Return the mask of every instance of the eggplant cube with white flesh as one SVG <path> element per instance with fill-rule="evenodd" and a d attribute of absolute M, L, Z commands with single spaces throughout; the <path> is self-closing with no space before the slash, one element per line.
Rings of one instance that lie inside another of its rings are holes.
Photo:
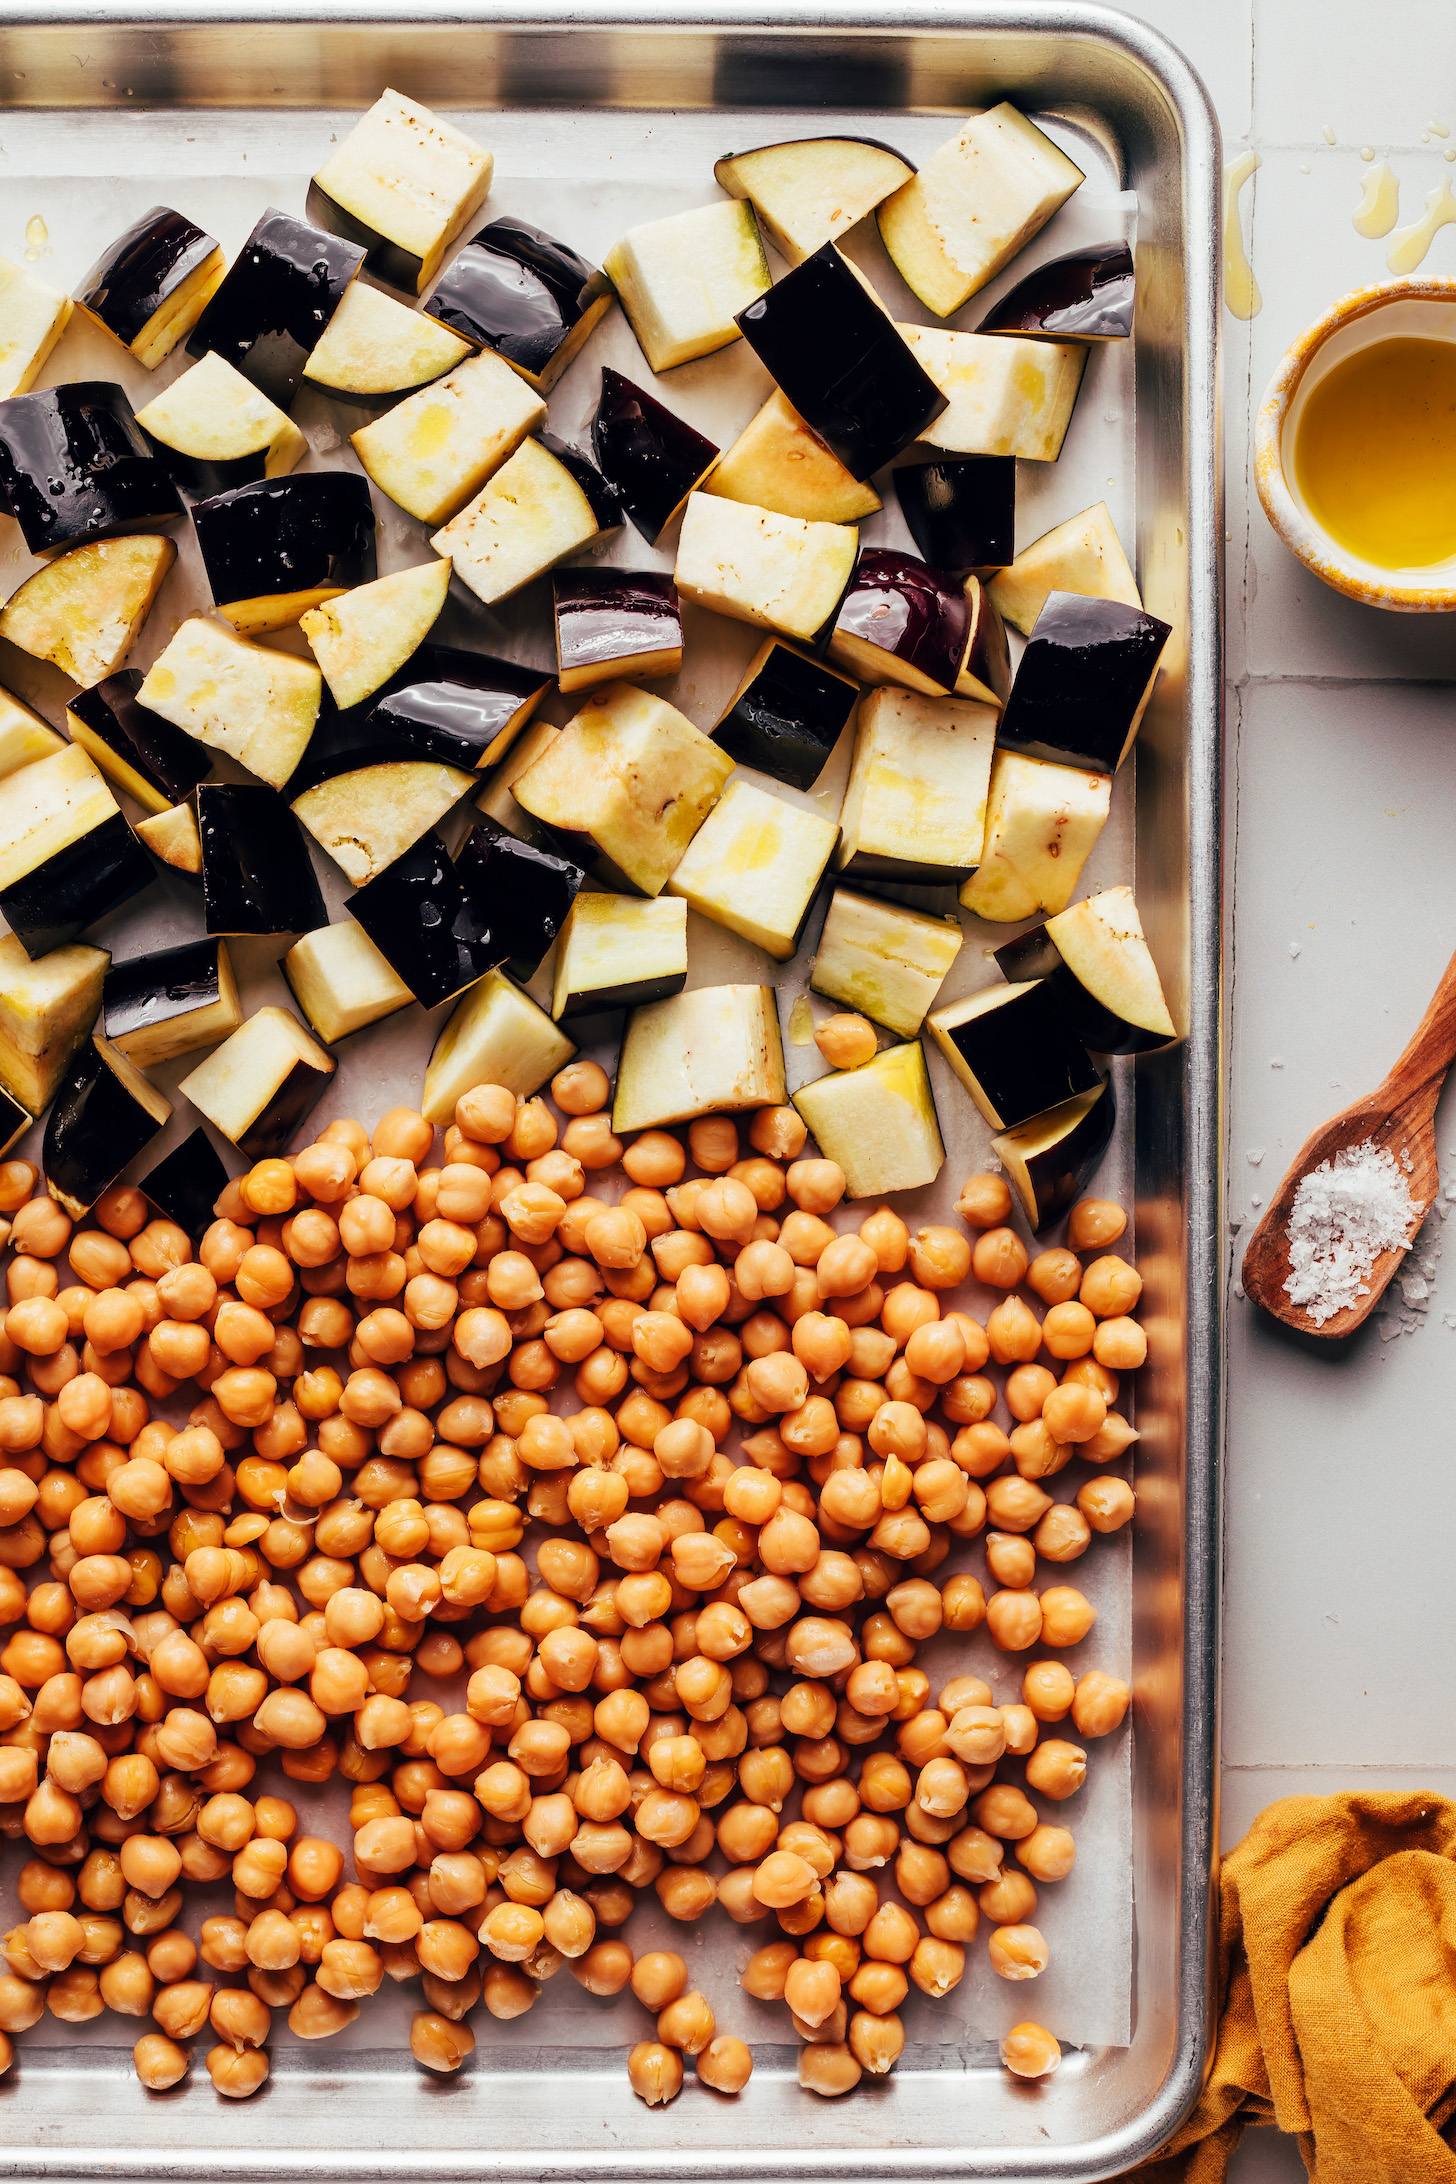
<path fill-rule="evenodd" d="M 0 507 L 16 520 L 28 552 L 44 558 L 86 542 L 155 529 L 180 517 L 184 510 L 176 488 L 141 433 L 123 388 L 108 381 L 83 381 L 18 395 L 0 403 Z"/>
<path fill-rule="evenodd" d="M 797 266 L 823 245 L 835 241 L 914 175 L 914 167 L 889 147 L 874 140 L 825 137 L 778 143 L 718 159 L 714 168 L 715 180 L 732 195 L 750 201 L 766 236 L 790 266 Z"/>
<path fill-rule="evenodd" d="M 188 342 L 188 354 L 200 359 L 215 352 L 285 411 L 290 408 L 309 357 L 356 278 L 364 258 L 363 249 L 297 217 L 271 208 L 262 215 L 196 325 Z"/>
<path fill-rule="evenodd" d="M 919 438 L 933 446 L 953 453 L 1013 457 L 1041 462 L 1055 461 L 1061 451 L 1081 384 L 1088 352 L 1085 345 L 1048 343 L 1010 336 L 991 336 L 909 325 L 900 329 L 914 355 L 945 398 L 943 410 Z"/>
<path fill-rule="evenodd" d="M 618 681 L 597 692 L 514 786 L 516 801 L 569 849 L 592 847 L 612 880 L 646 895 L 659 895 L 732 773 L 732 760 L 670 704 L 632 685 Z"/>
<path fill-rule="evenodd" d="M 812 990 L 872 1019 L 903 1039 L 914 1039 L 959 953 L 965 939 L 959 921 L 952 917 L 938 918 L 842 885 L 834 891 L 812 963 Z"/>
<path fill-rule="evenodd" d="M 1107 1074 L 1096 1088 L 992 1138 L 992 1148 L 1018 1196 L 1030 1228 L 1038 1233 L 1066 1213 L 1090 1183 L 1110 1143 L 1116 1118 L 1115 1094 L 1111 1076 Z"/>
<path fill-rule="evenodd" d="M 488 906 L 477 899 L 436 831 L 428 831 L 408 847 L 396 860 L 346 900 L 346 910 L 374 942 L 410 993 L 428 1009 L 450 999 L 502 964 L 506 950 L 492 930 Z"/>
<path fill-rule="evenodd" d="M 370 272 L 392 286 L 420 295 L 435 277 L 448 247 L 475 216 L 490 190 L 494 156 L 429 109 L 394 90 L 386 89 L 314 175 L 308 195 L 309 217 L 367 249 Z"/>
<path fill-rule="evenodd" d="M 147 674 L 137 695 L 139 702 L 211 748 L 226 753 L 271 787 L 281 788 L 295 770 L 313 732 L 321 700 L 322 678 L 316 665 L 248 641 L 222 621 L 195 615 L 184 622 Z"/>
<path fill-rule="evenodd" d="M 65 741 L 44 720 L 10 692 L 0 687 L 0 780 L 5 778 L 37 759 L 51 755 L 65 748 Z"/>
<path fill-rule="evenodd" d="M 185 489 L 199 495 L 218 495 L 238 486 L 288 474 L 307 451 L 308 442 L 286 413 L 222 356 L 211 351 L 137 412 L 137 422 L 169 474 Z"/>
<path fill-rule="evenodd" d="M 226 784 L 203 785 L 197 792 L 205 929 L 211 935 L 234 936 L 308 932 L 325 921 L 326 912 L 301 827 L 275 792 L 255 784 Z"/>
<path fill-rule="evenodd" d="M 376 567 L 375 521 L 368 485 L 362 478 L 342 472 L 311 472 L 292 477 L 254 481 L 196 503 L 191 515 L 217 612 L 242 635 L 263 635 L 298 623 L 304 613 L 374 578 Z"/>
<path fill-rule="evenodd" d="M 782 390 L 777 388 L 701 482 L 704 492 L 812 522 L 855 523 L 879 511 L 883 503 L 871 484 L 858 480 L 799 414 Z"/>
<path fill-rule="evenodd" d="M 1072 1032 L 1094 1053 L 1138 1053 L 1164 1046 L 1177 1036 L 1131 888 L 1120 885 L 1076 904 L 996 950 L 996 962 L 1007 980 L 1041 979 L 1052 987 Z"/>
<path fill-rule="evenodd" d="M 558 662 L 558 684 L 564 695 L 607 681 L 651 681 L 674 676 L 681 670 L 683 638 L 680 607 L 673 578 L 662 570 L 628 571 L 607 567 L 559 569 L 553 575 L 553 601 Z"/>
<path fill-rule="evenodd" d="M 587 891 L 578 893 L 558 943 L 551 1011 L 557 1021 L 623 1008 L 633 1008 L 680 994 L 687 980 L 687 904 L 668 895 L 646 899 Z"/>
<path fill-rule="evenodd" d="M 868 693 L 860 705 L 853 762 L 843 804 L 838 865 L 848 876 L 929 886 L 959 884 L 974 871 L 982 858 L 996 725 L 995 711 L 971 700 L 927 697 L 888 685 Z"/>
<path fill-rule="evenodd" d="M 437 560 L 395 572 L 306 610 L 298 620 L 335 702 L 341 710 L 359 704 L 386 683 L 418 649 L 441 612 L 450 581 L 450 564 Z"/>
<path fill-rule="evenodd" d="M 621 509 L 615 491 L 594 465 L 553 439 L 527 438 L 471 502 L 431 538 L 434 550 L 448 560 L 464 584 L 488 606 L 505 599 L 585 545 L 621 523 Z"/>
<path fill-rule="evenodd" d="M 550 672 L 476 653 L 426 643 L 371 708 L 366 722 L 370 734 L 416 746 L 420 754 L 453 766 L 476 770 L 495 766 L 510 751 L 554 680 Z"/>
<path fill-rule="evenodd" d="M 365 744 L 316 761 L 308 756 L 288 790 L 292 812 L 356 887 L 366 885 L 444 818 L 476 784 L 475 773 L 428 758 L 407 745 Z"/>
<path fill-rule="evenodd" d="M 605 274 L 563 243 L 521 220 L 507 216 L 490 222 L 461 249 L 442 276 L 426 307 L 429 315 L 459 335 L 501 358 L 542 396 L 549 393 L 616 297 Z"/>
<path fill-rule="evenodd" d="M 358 922 L 348 918 L 305 935 L 283 957 L 279 968 L 315 1034 L 328 1046 L 408 1005 L 415 997 Z"/>
<path fill-rule="evenodd" d="M 139 670 L 127 670 L 74 697 L 67 706 L 66 723 L 73 742 L 82 747 L 112 782 L 138 802 L 149 815 L 159 815 L 185 802 L 211 771 L 212 759 L 196 740 L 141 702 L 139 694 L 145 679 Z"/>
<path fill-rule="evenodd" d="M 338 401 L 358 407 L 383 404 L 427 386 L 463 363 L 470 354 L 469 346 L 442 327 L 378 289 L 357 281 L 347 290 L 302 367 L 302 378 Z"/>
<path fill-rule="evenodd" d="M 1062 592 L 1112 600 L 1140 610 L 1142 602 L 1135 578 L 1105 503 L 1098 503 L 1061 523 L 1037 539 L 991 580 L 992 599 L 1006 622 L 1028 637 L 1051 593 Z"/>
<path fill-rule="evenodd" d="M 1018 334 L 1035 338 L 1098 343 L 1132 337 L 1135 301 L 1135 270 L 1132 250 L 1124 240 L 1084 247 L 1043 263 L 1010 289 L 981 320 L 976 332 Z"/>
<path fill-rule="evenodd" d="M 837 1163 L 844 1173 L 847 1192 L 854 1197 L 879 1198 L 893 1192 L 919 1189 L 935 1181 L 945 1157 L 924 1051 L 919 1039 L 884 1049 L 859 1068 L 833 1072 L 806 1085 L 793 1095 L 793 1103 L 817 1142 L 824 1157 Z"/>
<path fill-rule="evenodd" d="M 500 1084 L 526 1100 L 570 1060 L 577 1050 L 546 1012 L 499 971 L 492 971 L 466 993 L 438 1035 L 425 1072 L 420 1111 L 426 1120 L 440 1125 L 452 1121 L 457 1099 L 480 1083 Z"/>
<path fill-rule="evenodd" d="M 476 495 L 527 436 L 546 422 L 546 404 L 500 357 L 489 352 L 473 356 L 352 435 L 353 446 L 367 474 L 386 495 L 422 523 L 442 526 Z"/>
<path fill-rule="evenodd" d="M 852 578 L 839 604 L 826 652 L 831 662 L 865 682 L 880 684 L 894 683 L 927 695 L 945 695 L 954 690 L 967 646 L 968 605 L 961 582 L 933 569 L 914 556 L 892 549 L 866 548 L 859 554 Z"/>
<path fill-rule="evenodd" d="M 812 788 L 825 767 L 859 698 L 857 685 L 773 636 L 758 649 L 711 733 L 729 756 L 802 792 Z"/>
<path fill-rule="evenodd" d="M 1036 125 L 1005 101 L 970 118 L 913 176 L 878 206 L 877 219 L 882 241 L 906 284 L 928 309 L 942 319 L 957 310 L 1033 238 L 1086 177 Z"/>
<path fill-rule="evenodd" d="M 729 199 L 633 227 L 607 255 L 603 266 L 616 288 L 633 331 L 653 372 L 658 373 L 716 351 L 741 337 L 736 315 L 770 286 L 770 274 L 753 209 L 745 200 Z"/>
<path fill-rule="evenodd" d="M 1054 986 L 1043 979 L 989 987 L 931 1013 L 926 1023 L 956 1075 L 994 1131 L 1009 1129 L 1093 1088 L 1101 1081 L 1096 1067 L 1071 1028 Z"/>
<path fill-rule="evenodd" d="M 1156 680 L 1160 658 L 1171 634 L 1170 627 L 1144 611 L 1118 602 L 1059 592 L 1050 595 L 1031 633 L 1002 715 L 998 739 L 1003 748 L 1063 765 L 1114 774 L 1131 748 Z"/>
<path fill-rule="evenodd" d="M 827 243 L 739 313 L 737 322 L 746 340 L 802 418 L 858 482 L 868 478 L 930 429 L 948 402 L 858 272 L 832 245 Z"/>
<path fill-rule="evenodd" d="M 1015 459 L 1009 455 L 949 456 L 896 468 L 893 478 L 897 499 L 918 551 L 930 566 L 951 574 L 990 577 L 1013 561 L 1016 490 Z"/>
<path fill-rule="evenodd" d="M 81 932 L 152 883 L 154 872 L 100 772 L 85 751 L 70 744 L 0 781 L 0 910 L 28 954 L 35 958 L 76 939 Z"/>
<path fill-rule="evenodd" d="M 47 1119 L 41 1158 L 49 1195 L 79 1222 L 128 1164 L 171 1118 L 172 1106 L 129 1059 L 98 1032 L 78 1048 L 57 1091 Z"/>
<path fill-rule="evenodd" d="M 77 1049 L 90 1033 L 98 1015 L 109 957 L 107 951 L 84 944 L 61 945 L 33 960 L 14 933 L 0 935 L 0 1084 L 26 1111 L 38 1116 L 49 1104 Z"/>
<path fill-rule="evenodd" d="M 37 278 L 31 269 L 0 256 L 0 363 L 0 400 L 28 392 L 68 324 L 73 308 L 71 299 Z"/>
<path fill-rule="evenodd" d="M 257 1011 L 182 1080 L 177 1090 L 253 1162 L 281 1155 L 327 1091 L 337 1063 L 287 1010 L 269 1005 Z"/>
<path fill-rule="evenodd" d="M 764 985 L 745 984 L 699 988 L 636 1009 L 630 1018 L 619 1058 L 612 1125 L 615 1132 L 668 1126 L 717 1112 L 739 1112 L 783 1103 L 786 1095 L 783 1054 L 774 988 Z"/>
<path fill-rule="evenodd" d="M 177 556 L 173 541 L 163 536 L 145 535 L 95 541 L 75 547 L 45 564 L 23 582 L 0 613 L 0 636 L 34 657 L 51 662 L 85 689 L 105 680 L 124 664 Z"/>
<path fill-rule="evenodd" d="M 149 209 L 106 248 L 79 285 L 75 299 L 82 309 L 146 369 L 154 369 L 192 329 L 224 276 L 227 264 L 221 247 L 189 218 L 160 204 Z"/>
<path fill-rule="evenodd" d="M 16 1142 L 32 1125 L 35 1119 L 13 1096 L 0 1085 L 0 1158 L 7 1154 Z"/>
<path fill-rule="evenodd" d="M 805 521 L 768 510 L 695 492 L 689 498 L 681 526 L 674 575 L 680 593 L 712 611 L 807 642 L 813 639 L 834 614 L 856 563 L 857 531 L 852 525 Z"/>
<path fill-rule="evenodd" d="M 507 749 L 501 759 L 491 767 L 474 802 L 479 811 L 518 838 L 544 850 L 552 848 L 552 834 L 516 802 L 515 785 L 557 741 L 563 731 L 548 721 L 537 719 Z"/>
<path fill-rule="evenodd" d="M 237 988 L 225 941 L 211 938 L 112 963 L 103 987 L 103 1028 L 110 1043 L 139 1069 L 150 1068 L 206 1045 L 214 1045 L 237 1029 L 243 1018 Z"/>
<path fill-rule="evenodd" d="M 593 451 L 602 473 L 616 487 L 628 518 L 652 545 L 684 506 L 690 493 L 710 476 L 719 459 L 719 447 L 651 395 L 610 367 L 602 368 L 599 402 L 592 423 Z"/>
<path fill-rule="evenodd" d="M 797 949 L 817 888 L 838 841 L 838 826 L 818 815 L 770 794 L 745 780 L 733 780 L 690 844 L 667 885 L 694 910 L 757 945 L 778 961 L 787 961 Z"/>
<path fill-rule="evenodd" d="M 996 751 L 986 809 L 985 841 L 979 868 L 960 891 L 960 902 L 974 914 L 996 924 L 1016 922 L 1044 912 L 1059 913 L 1072 899 L 1085 862 L 1109 816 L 1112 776 L 1053 765 L 1012 751 Z"/>
<path fill-rule="evenodd" d="M 205 1131 L 199 1126 L 141 1179 L 140 1189 L 166 1218 L 177 1223 L 195 1244 L 213 1222 L 215 1205 L 228 1181 L 227 1172 Z"/>
<path fill-rule="evenodd" d="M 967 609 L 966 639 L 954 687 L 956 695 L 976 698 L 999 709 L 1005 706 L 1012 684 L 1009 648 L 1005 627 L 987 585 L 972 573 L 964 578 L 963 591 Z"/>
<path fill-rule="evenodd" d="M 525 842 L 484 814 L 465 838 L 455 860 L 457 874 L 469 897 L 484 910 L 502 968 L 519 984 L 526 984 L 535 974 L 563 930 L 586 877 L 583 868 L 560 855 Z"/>
<path fill-rule="evenodd" d="M 194 810 L 190 804 L 182 803 L 137 822 L 136 834 L 155 858 L 189 880 L 200 881 L 202 866 L 201 839 Z"/>

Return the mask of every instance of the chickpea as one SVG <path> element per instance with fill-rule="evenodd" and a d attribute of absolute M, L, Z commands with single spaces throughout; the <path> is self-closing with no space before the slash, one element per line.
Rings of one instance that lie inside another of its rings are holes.
<path fill-rule="evenodd" d="M 848 2045 L 843 2043 L 818 2043 L 801 2048 L 798 2064 L 798 2080 L 801 2087 L 828 2098 L 838 2097 L 853 2090 L 863 2074 L 861 2064 Z"/>
<path fill-rule="evenodd" d="M 1073 1721 L 1080 1735 L 1093 1738 L 1108 1734 L 1120 1726 L 1131 1700 L 1127 1684 L 1096 1669 L 1081 1677 L 1077 1683 L 1071 1709 Z"/>
<path fill-rule="evenodd" d="M 1015 2026 L 1002 2037 L 999 2046 L 1000 2057 L 1004 2067 L 1015 2076 L 1028 2079 L 1037 2079 L 1052 2075 L 1062 2059 L 1059 2044 L 1052 2034 L 1036 2023 L 1028 2021 Z"/>
<path fill-rule="evenodd" d="M 1030 1925 L 997 1926 L 991 1934 L 988 1951 L 992 1967 L 1003 1979 L 1024 1980 L 1036 1977 L 1045 1969 L 1049 1959 L 1046 1943 L 1038 1930 Z"/>
<path fill-rule="evenodd" d="M 142 2036 L 133 2047 L 133 2062 L 138 2080 L 147 2091 L 163 2091 L 180 2082 L 189 2067 L 188 2052 L 176 2042 L 161 2034 L 151 2033 Z"/>
<path fill-rule="evenodd" d="M 1093 1344 L 1093 1356 L 1100 1365 L 1117 1372 L 1137 1369 L 1146 1361 L 1147 1343 L 1143 1329 L 1132 1319 L 1124 1317 L 1111 1317 L 1101 1320 Z"/>

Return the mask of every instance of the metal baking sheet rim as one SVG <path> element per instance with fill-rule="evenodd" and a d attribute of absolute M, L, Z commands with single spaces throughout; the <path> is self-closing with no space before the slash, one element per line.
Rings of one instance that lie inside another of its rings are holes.
<path fill-rule="evenodd" d="M 540 0 L 529 22 L 484 0 L 442 8 L 392 0 L 247 11 L 230 4 L 155 5 L 45 7 L 0 0 L 0 106 L 123 105 L 128 90 L 157 105 L 223 103 L 167 69 L 167 35 L 234 27 L 255 40 L 317 30 L 322 38 L 435 28 L 518 36 L 529 47 L 573 29 L 631 38 L 668 30 L 699 35 L 746 59 L 753 41 L 829 33 L 882 50 L 926 40 L 943 56 L 971 38 L 965 74 L 1014 92 L 1035 52 L 1034 97 L 1041 109 L 1094 107 L 1098 64 L 1161 105 L 1177 144 L 1171 162 L 1138 177 L 1144 189 L 1176 188 L 1181 209 L 1181 317 L 1172 414 L 1149 414 L 1150 429 L 1180 440 L 1181 514 L 1173 555 L 1187 632 L 1178 711 L 1186 741 L 1174 794 L 1186 862 L 1187 1039 L 1173 1061 L 1178 1097 L 1156 1117 L 1182 1181 L 1181 1199 L 1143 1210 L 1141 1117 L 1155 1102 L 1139 1098 L 1139 1234 L 1156 1254 L 1162 1221 L 1162 1283 L 1149 1281 L 1150 1301 L 1186 1302 L 1182 1384 L 1173 1391 L 1181 1447 L 1168 1453 L 1183 1496 L 1175 1646 L 1183 1700 L 1178 1728 L 1177 1809 L 1149 1815 L 1158 1850 L 1175 1855 L 1175 1992 L 1156 1998 L 1166 2062 L 1152 2096 L 1105 2132 L 1060 2142 L 1027 2110 L 1034 2144 L 901 2146 L 873 2115 L 891 2083 L 865 2087 L 854 2102 L 795 2109 L 794 2144 L 772 2154 L 621 2143 L 531 2152 L 279 2146 L 238 2112 L 234 2146 L 64 2145 L 58 2117 L 54 2144 L 7 2146 L 0 2091 L 0 2177 L 225 2183 L 262 2174 L 303 2180 L 536 2179 L 619 2178 L 637 2184 L 705 2184 L 719 2178 L 807 2184 L 850 2177 L 1048 2179 L 1079 2184 L 1114 2175 L 1160 2148 L 1176 2130 L 1202 2086 L 1215 2020 L 1211 1950 L 1217 1845 L 1217 1738 L 1222 1390 L 1221 661 L 1222 490 L 1218 386 L 1220 137 L 1207 92 L 1177 50 L 1143 24 L 1099 6 L 945 7 L 936 0 L 898 0 L 892 30 L 878 5 L 786 6 L 766 25 L 756 5 L 724 0 L 703 8 Z M 311 2078 L 320 2123 L 332 2098 L 347 2100 L 349 2075 L 321 2061 Z M 896 2098 L 943 2093 L 951 2071 L 897 2073 Z M 90 2068 L 43 2070 L 72 2117 Z M 62 61 L 67 98 L 49 98 L 31 70 L 35 60 Z M 815 2126 L 856 2108 L 856 2128 L 831 2145 Z M 138 64 L 126 90 L 99 74 L 120 53 Z M 1155 1057 L 1138 1072 L 1147 1094 L 1171 1069 Z M 89 33 L 87 56 L 63 50 L 75 32 Z M 473 2080 L 505 2093 L 514 2073 Z M 279 86 L 267 104 L 299 104 Z"/>

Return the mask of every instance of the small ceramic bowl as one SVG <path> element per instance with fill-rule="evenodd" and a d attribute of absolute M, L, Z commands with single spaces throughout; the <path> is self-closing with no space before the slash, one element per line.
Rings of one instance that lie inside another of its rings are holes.
<path fill-rule="evenodd" d="M 1456 278 L 1413 278 L 1355 290 L 1338 301 L 1289 348 L 1270 383 L 1256 417 L 1254 450 L 1255 484 L 1266 515 L 1285 545 L 1324 582 L 1359 602 L 1402 613 L 1456 612 L 1456 559 L 1431 566 L 1391 570 L 1364 560 L 1333 539 L 1309 513 L 1296 480 L 1292 455 L 1303 402 L 1329 368 L 1364 346 L 1393 337 L 1433 337 L 1456 342 Z"/>

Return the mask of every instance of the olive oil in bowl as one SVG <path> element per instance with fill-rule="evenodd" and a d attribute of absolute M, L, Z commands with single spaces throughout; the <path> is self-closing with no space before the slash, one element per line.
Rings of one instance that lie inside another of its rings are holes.
<path fill-rule="evenodd" d="M 1391 571 L 1433 567 L 1456 558 L 1456 342 L 1431 337 L 1397 336 L 1363 345 L 1334 363 L 1311 387 L 1299 411 L 1294 448 L 1294 480 L 1311 518 L 1344 550 L 1374 567 Z"/>

